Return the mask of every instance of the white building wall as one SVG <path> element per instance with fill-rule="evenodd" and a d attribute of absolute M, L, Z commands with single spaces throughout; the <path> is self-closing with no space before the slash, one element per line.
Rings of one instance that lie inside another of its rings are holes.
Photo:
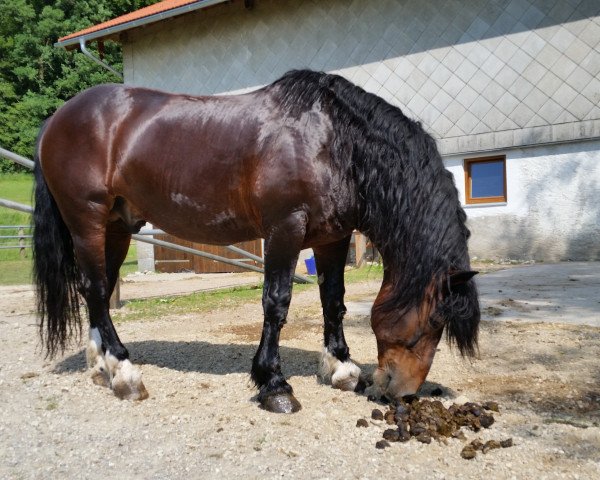
<path fill-rule="evenodd" d="M 243 91 L 270 83 L 290 69 L 307 68 L 339 73 L 360 86 L 399 107 L 410 117 L 421 121 L 429 132 L 437 138 L 441 152 L 445 155 L 600 137 L 600 0 L 377 0 L 256 0 L 254 10 L 247 11 L 240 0 L 224 4 L 130 32 L 124 43 L 124 70 L 126 83 L 194 94 L 212 94 Z"/>
<path fill-rule="evenodd" d="M 508 258 L 551 261 L 564 260 L 600 260 L 600 141 L 594 141 L 493 152 L 506 154 L 507 202 L 503 204 L 464 205 L 472 235 L 470 242 L 470 255 L 488 259 Z M 452 156 L 445 158 L 446 167 L 453 173 L 463 205 L 465 201 L 465 176 L 463 164 L 466 156 Z"/>
<path fill-rule="evenodd" d="M 137 250 L 138 272 L 151 272 L 155 271 L 154 245 L 145 242 L 137 241 Z M 153 228 L 153 224 L 147 223 L 142 230 L 150 230 Z M 146 238 L 155 238 L 152 236 L 146 236 Z"/>
<path fill-rule="evenodd" d="M 503 206 L 466 206 L 473 235 L 472 254 L 484 258 L 586 259 L 599 257 L 598 210 L 594 197 L 600 197 L 600 180 L 598 144 L 600 137 L 600 0 L 375 0 L 256 0 L 254 10 L 245 10 L 241 0 L 130 31 L 123 40 L 125 83 L 193 94 L 214 94 L 245 91 L 271 82 L 291 68 L 309 68 L 339 73 L 360 86 L 399 107 L 409 116 L 420 121 L 437 140 L 440 149 L 456 178 L 464 200 L 463 158 L 503 153 L 507 154 L 508 202 Z"/>

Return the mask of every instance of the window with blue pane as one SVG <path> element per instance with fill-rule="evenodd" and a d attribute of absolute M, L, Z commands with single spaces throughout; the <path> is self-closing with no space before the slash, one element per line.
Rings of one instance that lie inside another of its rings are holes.
<path fill-rule="evenodd" d="M 504 156 L 499 157 L 490 157 L 465 160 L 465 172 L 466 204 L 506 202 L 506 160 Z"/>

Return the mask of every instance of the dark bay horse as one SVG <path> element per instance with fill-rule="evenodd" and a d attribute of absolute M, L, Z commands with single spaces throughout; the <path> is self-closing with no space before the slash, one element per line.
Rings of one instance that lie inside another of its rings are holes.
<path fill-rule="evenodd" d="M 472 355 L 476 349 L 479 318 L 479 306 L 467 249 L 469 233 L 451 174 L 445 169 L 433 139 L 397 108 L 336 75 L 294 70 L 265 88 L 239 96 L 192 97 L 121 85 L 99 85 L 72 98 L 45 123 L 38 138 L 35 166 L 34 261 L 41 335 L 50 356 L 63 351 L 70 337 L 80 332 L 79 295 L 88 303 L 90 334 L 87 357 L 95 382 L 111 387 L 118 398 L 143 399 L 148 396 L 138 369 L 132 365 L 112 323 L 108 304 L 132 236 L 147 221 L 178 237 L 201 243 L 229 244 L 263 237 L 265 246 L 264 321 L 260 344 L 252 363 L 251 376 L 258 388 L 261 406 L 275 412 L 296 412 L 300 407 L 280 369 L 279 338 L 291 301 L 292 276 L 301 248 L 314 248 L 324 320 L 324 352 L 320 372 L 334 387 L 352 391 L 361 386 L 360 370 L 351 360 L 341 324 L 345 313 L 343 271 L 352 231 L 356 228 L 369 236 L 380 251 L 384 264 L 384 280 L 372 311 L 371 323 L 377 340 L 379 366 L 374 376 L 376 390 L 393 400 L 416 392 L 428 373 L 443 329 L 462 354 Z"/>

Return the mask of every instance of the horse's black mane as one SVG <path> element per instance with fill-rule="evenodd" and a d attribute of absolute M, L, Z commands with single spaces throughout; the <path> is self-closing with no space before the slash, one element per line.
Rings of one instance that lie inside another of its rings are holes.
<path fill-rule="evenodd" d="M 318 104 L 331 115 L 334 131 L 333 161 L 344 171 L 352 175 L 357 187 L 360 216 L 358 228 L 369 237 L 381 252 L 387 277 L 394 285 L 394 293 L 380 308 L 406 310 L 421 304 L 428 286 L 435 279 L 439 289 L 449 270 L 470 270 L 467 241 L 470 234 L 465 224 L 466 216 L 461 206 L 452 175 L 445 169 L 434 139 L 424 131 L 421 124 L 406 117 L 401 110 L 339 76 L 305 70 L 289 72 L 268 88 L 275 89 L 282 106 L 292 115 L 297 116 Z M 471 280 L 439 307 L 448 317 L 447 336 L 456 342 L 461 352 L 472 354 L 475 348 L 479 318 L 476 288 Z"/>

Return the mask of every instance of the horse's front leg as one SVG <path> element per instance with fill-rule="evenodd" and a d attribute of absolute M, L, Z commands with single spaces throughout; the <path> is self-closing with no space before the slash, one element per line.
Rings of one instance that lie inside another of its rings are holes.
<path fill-rule="evenodd" d="M 293 394 L 292 388 L 287 382 L 281 371 L 279 351 L 279 340 L 281 328 L 285 325 L 292 292 L 292 278 L 306 229 L 306 214 L 297 212 L 273 228 L 265 242 L 265 271 L 262 304 L 264 312 L 264 322 L 260 344 L 253 360 L 251 377 L 259 389 L 258 398 L 262 408 L 275 413 L 294 413 L 302 407 Z"/>
<path fill-rule="evenodd" d="M 323 381 L 331 383 L 334 388 L 349 391 L 363 391 L 366 383 L 361 379 L 361 369 L 350 360 L 349 349 L 345 339 L 343 328 L 343 320 L 346 310 L 343 299 L 345 293 L 344 282 L 344 269 L 350 240 L 350 236 L 337 242 L 317 247 L 314 250 L 318 276 L 319 280 L 320 296 L 323 309 L 324 323 L 324 348 L 320 368 L 320 375 Z"/>

